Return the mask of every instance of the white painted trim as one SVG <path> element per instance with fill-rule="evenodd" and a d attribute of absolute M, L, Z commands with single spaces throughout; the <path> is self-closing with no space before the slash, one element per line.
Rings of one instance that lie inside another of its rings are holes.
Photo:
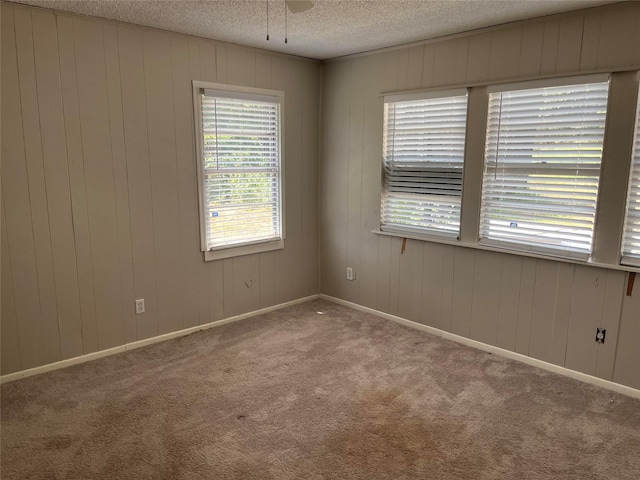
<path fill-rule="evenodd" d="M 351 302 L 320 293 L 320 298 L 364 312 L 372 314 L 408 327 L 424 331 L 439 337 L 481 350 L 492 353 L 536 367 L 590 384 L 605 388 L 631 397 L 640 399 L 640 390 L 563 367 L 543 361 L 514 352 L 490 345 L 422 324 Z"/>
<path fill-rule="evenodd" d="M 72 358 L 6 375 L 0 376 L 0 384 L 2 384 L 23 378 L 83 363 L 93 360 L 157 343 L 179 337 L 185 336 L 198 331 L 205 330 L 259 315 L 274 311 L 320 298 L 320 294 L 314 294 L 309 296 L 253 311 L 219 320 L 205 324 L 145 339 L 104 350 Z"/>

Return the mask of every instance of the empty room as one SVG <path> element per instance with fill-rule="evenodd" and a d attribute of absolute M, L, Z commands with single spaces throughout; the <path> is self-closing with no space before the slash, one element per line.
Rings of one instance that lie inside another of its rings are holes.
<path fill-rule="evenodd" d="M 4 479 L 234 479 L 635 480 L 640 478 L 640 278 L 640 6 L 640 2 L 601 0 L 155 0 L 1 0 L 0 477 Z"/>

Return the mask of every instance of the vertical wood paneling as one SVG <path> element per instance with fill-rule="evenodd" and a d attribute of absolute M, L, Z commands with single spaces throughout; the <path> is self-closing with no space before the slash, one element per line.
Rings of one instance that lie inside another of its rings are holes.
<path fill-rule="evenodd" d="M 421 320 L 423 268 L 423 247 L 422 242 L 411 240 L 407 240 L 405 252 L 400 256 L 399 263 L 399 268 L 398 313 L 399 316 L 417 322 Z"/>
<path fill-rule="evenodd" d="M 302 147 L 301 143 L 302 99 L 302 91 L 300 87 L 300 64 L 296 62 L 287 63 L 283 57 L 274 57 L 272 61 L 274 68 L 272 72 L 272 88 L 286 91 L 285 102 L 285 161 L 284 171 L 285 193 L 285 209 L 287 236 L 284 250 L 275 252 L 274 257 L 276 261 L 276 302 L 280 303 L 294 299 L 302 296 L 302 198 Z"/>
<path fill-rule="evenodd" d="M 521 273 L 516 334 L 515 351 L 528 356 L 529 341 L 532 317 L 532 307 L 533 303 L 536 274 L 536 260 L 525 257 L 522 261 L 522 268 Z"/>
<path fill-rule="evenodd" d="M 518 66 L 518 74 L 524 77 L 536 75 L 540 73 L 544 35 L 544 24 L 540 22 L 526 25 L 522 28 L 522 34 L 521 47 Z"/>
<path fill-rule="evenodd" d="M 55 17 L 50 12 L 33 12 L 34 55 L 40 127 L 42 134 L 42 148 L 47 207 L 51 219 L 49 228 L 55 285 L 57 316 L 59 328 L 61 358 L 69 358 L 82 355 L 83 351 L 80 307 L 74 239 L 69 176 L 67 161 L 60 81 L 57 38 Z"/>
<path fill-rule="evenodd" d="M 259 291 L 259 295 L 260 299 L 259 304 L 261 308 L 275 304 L 275 286 L 273 281 L 274 275 L 274 257 L 273 252 L 261 253 L 259 259 L 260 276 Z"/>
<path fill-rule="evenodd" d="M 424 243 L 423 248 L 422 285 L 422 297 L 421 316 L 420 323 L 437 328 L 442 328 L 442 302 L 444 257 L 443 252 L 447 247 L 441 245 Z"/>
<path fill-rule="evenodd" d="M 103 25 L 107 88 L 108 94 L 111 143 L 112 149 L 114 184 L 116 199 L 116 209 L 118 245 L 121 288 L 122 296 L 122 319 L 124 324 L 125 342 L 132 342 L 137 339 L 136 330 L 136 318 L 134 305 L 135 297 L 135 291 L 133 265 L 133 254 L 131 244 L 131 222 L 129 212 L 129 200 L 123 116 L 117 29 L 115 25 Z"/>
<path fill-rule="evenodd" d="M 348 174 L 348 161 L 347 163 L 350 81 L 350 69 L 341 63 L 332 65 L 325 70 L 324 89 L 325 94 L 332 91 L 337 92 L 329 96 L 323 106 L 322 126 L 323 136 L 322 141 L 325 166 L 321 171 L 320 184 L 321 191 L 320 224 L 322 240 L 322 281 L 326 288 L 325 292 L 330 295 L 340 296 L 347 290 L 344 275 L 346 263 L 346 226 L 347 218 L 344 206 L 346 202 L 346 189 Z"/>
<path fill-rule="evenodd" d="M 447 41 L 434 44 L 433 80 L 433 86 L 441 86 L 450 84 L 451 80 L 455 73 L 457 63 L 456 58 L 457 46 L 455 41 Z"/>
<path fill-rule="evenodd" d="M 556 61 L 558 53 L 558 45 L 560 26 L 560 21 L 556 19 L 551 19 L 545 22 L 543 43 L 540 74 L 550 74 L 555 72 L 556 66 Z"/>
<path fill-rule="evenodd" d="M 233 272 L 231 289 L 233 296 L 233 300 L 235 307 L 235 314 L 242 314 L 257 309 L 257 306 L 252 305 L 253 299 L 251 295 L 254 281 L 252 269 L 252 256 L 244 256 L 237 257 L 232 259 L 232 268 Z M 225 277 L 225 282 L 228 280 Z"/>
<path fill-rule="evenodd" d="M 133 259 L 135 286 L 135 298 L 144 298 L 146 303 L 146 314 L 136 316 L 137 339 L 149 338 L 158 334 L 156 279 L 155 262 L 155 246 L 148 135 L 147 114 L 145 97 L 144 66 L 142 46 L 142 37 L 140 30 L 127 27 L 118 27 L 118 39 L 126 149 Z"/>
<path fill-rule="evenodd" d="M 581 58 L 580 60 L 582 45 L 584 16 L 569 16 L 564 18 L 560 22 L 560 26 L 558 42 L 558 48 L 555 71 L 558 73 L 569 72 L 575 72 L 579 70 Z"/>
<path fill-rule="evenodd" d="M 435 44 L 429 43 L 424 46 L 423 59 L 423 65 L 421 85 L 424 89 L 433 86 L 434 72 Z"/>
<path fill-rule="evenodd" d="M 346 298 L 350 301 L 360 303 L 359 289 L 361 282 L 357 279 L 360 266 L 361 240 L 361 233 L 360 222 L 362 206 L 362 194 L 363 146 L 364 108 L 365 98 L 362 86 L 365 82 L 365 71 L 366 60 L 358 59 L 353 65 L 351 73 L 351 90 L 349 109 L 349 133 L 347 158 L 348 164 L 347 193 L 347 229 L 346 233 L 347 239 L 347 263 L 344 267 L 350 266 L 356 269 L 356 281 L 347 281 Z"/>
<path fill-rule="evenodd" d="M 110 132 L 108 99 L 102 25 L 89 21 L 74 19 L 73 23 L 78 95 L 88 213 L 94 275 L 95 297 L 98 339 L 98 347 L 102 349 L 124 344 L 124 326 L 122 314 L 122 295 L 120 277 L 115 192 Z"/>
<path fill-rule="evenodd" d="M 392 242 L 390 237 L 380 236 L 378 241 L 377 264 L 377 270 L 378 274 L 377 281 L 377 286 L 376 309 L 385 312 L 389 312 L 390 308 L 390 287 L 391 257 L 391 250 Z M 322 291 L 324 291 L 325 285 L 323 278 Z"/>
<path fill-rule="evenodd" d="M 399 307 L 400 279 L 400 259 L 402 247 L 402 239 L 395 237 L 391 238 L 390 252 L 389 281 L 389 308 L 388 312 L 394 315 L 398 314 Z"/>
<path fill-rule="evenodd" d="M 230 84 L 244 86 L 249 86 L 246 57 L 246 50 L 239 48 L 230 47 L 226 49 L 226 60 L 227 80 Z"/>
<path fill-rule="evenodd" d="M 536 271 L 534 289 L 534 295 L 532 307 L 531 326 L 529 340 L 528 355 L 544 361 L 549 361 L 550 356 L 554 322 L 554 312 L 557 300 L 556 296 L 558 288 L 558 264 L 554 262 L 539 260 L 536 265 Z"/>
<path fill-rule="evenodd" d="M 549 361 L 557 365 L 564 365 L 565 361 L 568 328 L 571 311 L 571 295 L 575 270 L 575 266 L 571 264 L 558 264 L 558 281 L 551 346 Z"/>
<path fill-rule="evenodd" d="M 215 69 L 216 81 L 220 83 L 228 83 L 227 73 L 228 75 L 227 66 L 227 46 L 217 45 L 215 49 Z"/>
<path fill-rule="evenodd" d="M 217 292 L 219 292 L 221 287 L 223 298 L 223 316 L 226 317 L 236 315 L 237 311 L 235 300 L 234 269 L 233 266 L 234 258 L 228 258 L 220 261 L 222 274 L 222 284 L 220 285 L 220 279 L 219 274 L 214 278 L 210 277 L 211 298 L 213 299 Z M 211 310 L 213 316 L 216 309 L 214 306 Z M 215 273 L 210 271 L 212 276 Z"/>
<path fill-rule="evenodd" d="M 471 249 L 463 248 L 455 249 L 454 257 L 453 290 L 451 317 L 451 332 L 468 338 L 470 334 L 474 278 L 474 270 L 476 251 Z"/>
<path fill-rule="evenodd" d="M 2 25 L 2 83 L 2 191 L 3 221 L 6 231 L 6 238 L 1 239 L 3 248 L 2 259 L 3 270 L 2 275 L 2 309 L 9 311 L 8 297 L 5 298 L 5 288 L 10 284 L 5 281 L 7 264 L 11 272 L 20 272 L 12 280 L 15 313 L 20 341 L 20 359 L 13 360 L 24 369 L 34 367 L 47 361 L 41 355 L 42 335 L 36 261 L 33 238 L 28 182 L 25 155 L 20 98 L 17 94 L 19 86 L 13 16 L 13 9 L 5 9 L 3 4 Z M 5 338 L 3 334 L 3 352 L 5 348 Z M 5 258 L 5 252 L 9 252 L 10 256 Z"/>
<path fill-rule="evenodd" d="M 57 304 L 50 232 L 50 224 L 43 159 L 42 141 L 37 92 L 31 12 L 27 10 L 15 10 L 15 34 L 18 65 L 19 91 L 22 113 L 23 130 L 28 186 L 36 264 L 42 329 L 41 357 L 48 363 L 61 359 Z"/>
<path fill-rule="evenodd" d="M 606 334 L 605 343 L 597 345 L 598 350 L 596 368 L 596 376 L 612 381 L 615 359 L 615 355 L 619 330 L 623 298 L 626 288 L 625 278 L 626 276 L 624 272 L 614 271 L 607 271 L 606 278 L 605 292 L 602 313 L 598 326 L 602 328 L 606 329 Z"/>
<path fill-rule="evenodd" d="M 200 320 L 199 277 L 199 263 L 203 263 L 199 242 L 198 206 L 196 184 L 194 133 L 194 119 L 191 106 L 192 100 L 191 79 L 200 77 L 197 72 L 190 73 L 193 65 L 200 65 L 193 56 L 197 51 L 193 41 L 173 36 L 171 40 L 171 54 L 175 140 L 180 228 L 179 232 L 180 252 L 179 266 L 183 324 L 185 328 L 198 325 Z"/>
<path fill-rule="evenodd" d="M 203 81 L 214 82 L 218 81 L 217 77 L 216 54 L 216 46 L 211 42 L 201 41 L 199 44 L 199 50 L 200 66 L 199 71 L 200 75 L 199 79 Z"/>
<path fill-rule="evenodd" d="M 179 271 L 181 263 L 180 252 L 180 233 L 181 227 L 179 210 L 180 206 L 178 188 L 173 96 L 174 88 L 172 78 L 171 43 L 168 35 L 145 32 L 142 39 L 144 67 L 145 96 L 147 115 L 148 136 L 155 259 L 157 303 L 158 333 L 163 334 L 183 328 L 183 309 Z"/>
<path fill-rule="evenodd" d="M 629 4 L 620 6 L 620 8 L 608 10 L 603 13 L 598 46 L 597 67 L 601 68 L 626 66 L 633 64 L 632 55 L 634 51 L 633 47 L 633 43 L 636 38 L 637 18 L 637 5 L 633 5 L 634 2 L 629 2 Z"/>
<path fill-rule="evenodd" d="M 451 83 L 456 85 L 464 83 L 466 78 L 468 61 L 469 42 L 469 38 L 461 38 L 456 41 L 456 61 L 454 73 L 452 78 Z"/>
<path fill-rule="evenodd" d="M 380 195 L 382 142 L 383 118 L 383 102 L 379 96 L 382 79 L 384 75 L 384 57 L 378 56 L 367 57 L 365 77 L 365 109 L 364 114 L 362 184 L 362 215 L 359 220 L 361 232 L 361 260 L 359 266 L 358 282 L 360 283 L 360 302 L 365 305 L 376 305 L 377 301 L 378 275 L 378 244 L 380 237 L 371 232 L 379 227 L 379 213 Z"/>
<path fill-rule="evenodd" d="M 195 242 L 195 246 L 193 251 L 197 252 L 195 262 L 196 266 L 198 301 L 198 324 L 204 324 L 209 322 L 210 314 L 209 283 L 209 275 L 208 266 L 205 262 L 201 251 L 199 218 L 196 168 L 195 147 L 193 143 L 195 137 L 191 135 L 187 141 L 193 146 L 193 161 L 189 165 L 183 161 L 179 162 L 180 166 L 179 177 L 184 169 L 191 169 L 193 176 L 184 179 L 192 184 L 194 199 L 196 205 L 194 223 L 197 234 L 195 238 L 192 237 Z M 200 79 L 205 80 L 205 71 L 210 71 L 210 65 L 215 66 L 215 47 L 210 43 L 200 42 L 194 39 L 189 39 L 189 66 L 190 80 Z M 195 130 L 192 102 L 192 85 L 190 84 L 188 93 L 189 105 L 183 107 L 191 117 L 190 121 L 192 130 Z M 174 79 L 174 89 L 179 86 L 179 80 Z M 177 145 L 179 145 L 179 135 L 177 131 Z M 185 218 L 181 215 L 181 220 L 188 222 Z M 178 129 L 178 121 L 175 125 Z M 187 318 L 185 325 L 189 322 Z M 188 244 L 186 248 L 190 250 Z M 215 72 L 212 77 L 215 78 Z"/>
<path fill-rule="evenodd" d="M 209 289 L 207 293 L 209 298 L 208 313 L 206 319 L 203 323 L 207 323 L 221 319 L 225 317 L 227 309 L 233 311 L 232 299 L 227 306 L 225 303 L 225 287 L 224 266 L 223 261 L 208 262 L 210 263 L 204 271 L 208 274 L 208 278 L 206 284 Z M 227 288 L 228 295 L 233 292 L 233 288 L 230 284 Z M 232 273 L 232 269 L 228 267 L 227 270 Z"/>
<path fill-rule="evenodd" d="M 492 345 L 496 345 L 498 315 L 500 299 L 500 291 L 501 255 L 490 252 L 484 252 L 478 251 L 475 256 L 474 275 L 470 331 L 470 338 Z"/>
<path fill-rule="evenodd" d="M 259 304 L 260 308 L 275 304 L 274 265 L 274 252 L 259 253 L 259 269 L 260 273 L 258 286 L 259 292 Z M 255 81 L 256 87 L 263 88 L 271 88 L 272 84 L 272 67 L 271 63 L 272 57 L 259 51 L 255 58 Z"/>
<path fill-rule="evenodd" d="M 442 255 L 443 263 L 443 273 L 442 286 L 443 284 L 441 307 L 441 317 L 442 329 L 451 333 L 452 323 L 453 295 L 454 272 L 455 254 L 457 249 L 450 247 L 444 250 Z"/>
<path fill-rule="evenodd" d="M 57 16 L 60 75 L 63 103 L 64 121 L 71 196 L 73 225 L 80 305 L 83 348 L 84 355 L 98 350 L 98 342 L 95 297 L 94 274 L 89 226 L 89 217 L 82 147 L 82 141 L 77 87 L 76 68 L 74 45 L 73 22 L 69 17 Z"/>
<path fill-rule="evenodd" d="M 3 295 L 3 374 L 177 330 L 318 292 L 318 105 L 320 82 L 318 65 L 292 57 L 276 56 L 209 41 L 3 3 L 2 61 L 3 119 L 3 210 Z M 200 249 L 191 82 L 196 79 L 285 90 L 285 132 L 287 241 L 284 251 L 205 263 Z M 134 299 L 146 299 L 146 314 L 134 315 Z M 14 30 L 14 13 L 18 18 L 18 29 Z"/>
<path fill-rule="evenodd" d="M 466 81 L 469 83 L 481 82 L 486 80 L 489 76 L 489 62 L 491 54 L 491 33 L 485 33 L 479 35 L 470 42 L 468 55 L 467 74 Z"/>
<path fill-rule="evenodd" d="M 492 35 L 491 44 L 491 54 L 489 64 L 489 68 L 492 75 L 496 78 L 512 78 L 517 75 L 522 41 L 522 29 L 507 29 L 505 30 L 497 31 Z"/>
<path fill-rule="evenodd" d="M 408 59 L 409 63 L 408 68 L 408 82 L 409 88 L 419 88 L 421 84 L 422 79 L 424 48 L 423 44 L 417 46 L 409 47 L 408 52 Z"/>
<path fill-rule="evenodd" d="M 496 346 L 515 352 L 516 340 L 516 335 L 520 298 L 520 294 L 522 275 L 522 265 L 523 259 L 519 257 L 510 255 L 505 255 L 501 260 L 499 301 L 498 316 L 496 328 Z"/>
<path fill-rule="evenodd" d="M 598 346 L 595 342 L 596 326 L 598 328 L 602 317 L 605 295 L 607 271 L 581 266 L 576 266 L 573 286 L 571 311 L 568 329 L 567 346 L 565 367 L 595 376 L 596 370 Z"/>
<path fill-rule="evenodd" d="M 580 70 L 586 71 L 595 69 L 597 65 L 599 48 L 600 32 L 602 21 L 602 16 L 597 12 L 585 14 L 583 24 L 582 42 L 580 60 Z"/>
<path fill-rule="evenodd" d="M 640 349 L 638 345 L 640 341 L 640 321 L 638 321 L 638 312 L 640 312 L 640 290 L 637 278 L 631 295 L 623 297 L 622 309 L 619 328 L 616 355 L 612 380 L 619 383 L 640 389 L 640 375 L 637 368 L 640 364 Z M 627 273 L 624 284 L 626 288 L 628 278 Z"/>
<path fill-rule="evenodd" d="M 397 90 L 405 90 L 410 89 L 409 68 L 409 49 L 402 49 L 396 52 L 397 60 L 397 66 L 398 68 L 396 73 L 397 77 L 396 82 Z"/>
<path fill-rule="evenodd" d="M 363 127 L 364 148 L 360 176 L 361 202 L 346 205 L 349 226 L 354 219 L 360 223 L 360 248 L 355 254 L 365 278 L 360 277 L 359 297 L 352 296 L 343 278 L 345 262 L 335 254 L 348 247 L 350 260 L 354 255 L 353 240 L 347 233 L 348 225 L 328 217 L 354 193 L 352 183 L 331 186 L 324 195 L 334 197 L 334 203 L 327 212 L 328 202 L 322 204 L 321 260 L 338 266 L 323 266 L 322 291 L 332 295 L 343 291 L 343 297 L 386 312 L 390 312 L 510 350 L 562 365 L 568 362 L 574 368 L 592 372 L 606 379 L 611 369 L 611 352 L 615 351 L 616 340 L 581 357 L 575 355 L 579 345 L 591 349 L 595 332 L 591 326 L 575 322 L 595 308 L 582 306 L 583 299 L 592 295 L 585 291 L 584 272 L 575 265 L 423 242 L 421 256 L 416 254 L 415 241 L 407 240 L 407 252 L 400 254 L 402 239 L 378 236 L 374 248 L 367 246 L 368 229 L 379 222 L 380 158 L 372 145 L 382 138 L 382 105 L 375 91 L 364 95 L 364 119 L 359 108 L 361 93 L 369 85 L 378 85 L 378 94 L 415 88 L 416 60 L 422 47 L 420 86 L 424 88 L 453 86 L 468 83 L 494 83 L 561 74 L 568 75 L 597 68 L 598 53 L 608 42 L 630 52 L 636 51 L 632 41 L 621 42 L 599 25 L 604 21 L 615 24 L 604 16 L 609 7 L 600 11 L 593 10 L 545 18 L 450 40 L 438 41 L 330 63 L 325 66 L 323 115 L 332 116 L 322 136 L 323 143 L 331 151 L 323 150 L 320 171 L 323 178 L 338 182 L 345 173 L 345 162 L 338 158 L 336 146 L 353 138 L 353 128 Z M 471 89 L 465 174 L 461 242 L 476 244 L 483 161 L 486 114 L 486 94 L 482 86 Z M 637 25 L 640 11 L 636 5 L 610 7 L 613 18 L 628 8 L 628 22 Z M 616 318 L 615 295 L 607 293 L 601 305 Z M 363 58 L 370 66 L 363 81 L 358 77 Z M 360 150 L 350 152 L 346 161 L 352 179 L 353 155 L 360 155 Z M 358 103 L 358 110 L 349 112 L 337 105 Z M 638 54 L 624 53 L 627 62 L 639 62 Z M 352 70 L 358 73 L 350 78 L 337 79 L 339 71 L 345 77 Z M 619 290 L 615 280 L 607 284 L 611 292 Z M 624 366 L 619 368 L 621 378 L 630 376 Z M 595 322 L 605 323 L 601 309 Z M 623 24 L 625 35 L 636 32 Z M 602 48 L 601 34 L 609 37 Z M 633 357 L 625 351 L 624 363 Z M 419 307 L 415 302 L 415 295 L 421 296 Z M 581 304 L 582 312 L 574 311 Z"/>
<path fill-rule="evenodd" d="M 21 353 L 19 335 L 15 305 L 14 294 L 7 235 L 7 230 L 5 220 L 5 214 L 2 210 L 2 216 L 1 235 L 0 239 L 1 245 L 0 257 L 1 265 L 1 278 L 0 276 L 2 302 L 1 306 L 2 320 L 0 324 L 0 332 L 3 342 L 0 359 L 2 363 L 2 369 L 1 374 L 9 373 L 18 371 L 22 369 Z"/>
<path fill-rule="evenodd" d="M 318 219 L 318 182 L 319 124 L 319 104 L 317 96 L 309 92 L 318 92 L 320 88 L 320 67 L 312 66 L 303 69 L 302 83 L 308 86 L 303 95 L 302 143 L 303 193 L 303 207 L 302 228 L 303 236 L 302 243 L 304 251 L 303 262 L 303 269 L 306 273 L 303 278 L 303 297 L 319 293 L 319 242 Z M 264 280 L 270 282 L 269 277 Z"/>

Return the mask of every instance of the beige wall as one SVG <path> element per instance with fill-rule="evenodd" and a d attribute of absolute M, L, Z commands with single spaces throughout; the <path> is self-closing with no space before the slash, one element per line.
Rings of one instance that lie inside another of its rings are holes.
<path fill-rule="evenodd" d="M 320 186 L 321 289 L 324 293 L 552 363 L 640 389 L 640 289 L 637 284 L 632 297 L 625 297 L 626 273 L 618 271 L 407 239 L 406 251 L 401 255 L 401 239 L 370 233 L 379 226 L 383 113 L 381 93 L 424 88 L 475 85 L 599 71 L 613 72 L 640 68 L 640 3 L 630 3 L 514 24 L 468 35 L 329 62 L 324 67 Z M 631 73 L 612 80 L 611 125 L 602 174 L 601 195 L 607 211 L 600 215 L 596 246 L 603 262 L 617 255 L 624 200 L 637 84 Z M 475 113 L 469 120 L 463 208 L 463 242 L 472 246 L 477 240 L 477 230 L 468 227 L 477 223 L 486 111 L 482 112 L 482 88 L 471 91 L 470 102 Z M 598 346 L 594 341 L 596 326 L 607 328 L 606 344 Z M 356 267 L 356 281 L 346 281 L 346 266 Z"/>
<path fill-rule="evenodd" d="M 2 3 L 2 374 L 9 373 L 163 334 L 313 294 L 318 292 L 317 171 L 320 65 L 311 61 L 159 31 Z M 199 247 L 191 87 L 191 79 L 285 90 L 286 245 L 285 250 L 205 263 Z M 134 316 L 135 298 L 146 299 L 146 314 Z M 250 288 L 244 284 L 250 278 L 256 280 Z"/>

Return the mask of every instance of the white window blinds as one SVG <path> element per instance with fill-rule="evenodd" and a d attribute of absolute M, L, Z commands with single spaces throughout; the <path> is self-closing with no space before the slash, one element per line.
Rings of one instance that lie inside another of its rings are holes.
<path fill-rule="evenodd" d="M 200 94 L 201 115 L 202 167 L 202 196 L 204 223 L 203 249 L 207 251 L 223 248 L 277 240 L 282 237 L 281 215 L 280 109 L 282 100 L 277 97 L 205 89 Z"/>
<path fill-rule="evenodd" d="M 384 146 L 383 151 L 384 185 L 381 202 L 381 229 L 387 231 L 410 232 L 457 236 L 459 232 L 467 105 L 467 90 L 457 90 L 435 98 L 407 98 L 408 96 L 385 96 Z"/>
<path fill-rule="evenodd" d="M 623 239 L 623 252 L 622 263 L 626 265 L 631 265 L 640 267 L 640 93 L 638 99 L 635 139 L 633 153 L 631 176 L 629 186 L 626 220 Z"/>
<path fill-rule="evenodd" d="M 591 253 L 608 94 L 608 81 L 606 77 L 596 82 L 494 92 L 490 93 L 481 212 L 480 233 L 481 244 L 496 243 L 503 247 L 535 251 L 568 257 L 587 258 Z"/>

